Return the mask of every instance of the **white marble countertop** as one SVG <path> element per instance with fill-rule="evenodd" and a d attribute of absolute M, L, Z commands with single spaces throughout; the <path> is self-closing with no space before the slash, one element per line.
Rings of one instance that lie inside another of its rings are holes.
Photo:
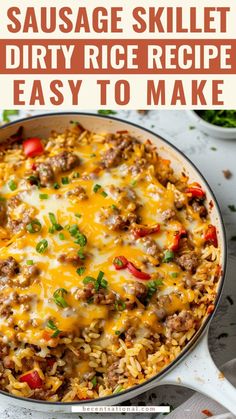
<path fill-rule="evenodd" d="M 236 235 L 236 212 L 231 212 L 227 205 L 234 204 L 236 207 L 236 140 L 218 140 L 204 134 L 191 124 L 185 111 L 151 111 L 146 115 L 139 114 L 135 111 L 119 111 L 116 116 L 137 123 L 158 133 L 166 134 L 171 138 L 171 142 L 186 154 L 196 165 L 207 179 L 215 194 L 221 208 L 227 232 L 229 255 L 227 276 L 222 298 L 215 317 L 211 325 L 210 331 L 209 344 L 212 356 L 218 366 L 235 357 L 236 337 L 236 241 L 232 241 L 231 237 Z M 163 386 L 140 397 L 132 404 L 156 404 L 166 403 L 176 407 L 191 395 L 191 391 L 181 387 Z M 70 419 L 79 418 L 79 414 L 75 415 L 46 414 L 33 412 L 26 409 L 5 405 L 0 402 L 0 419 L 27 419 L 31 418 L 38 419 Z M 222 170 L 230 170 L 232 174 L 232 179 L 225 179 Z M 38 111 L 27 112 L 21 111 L 20 117 L 32 114 L 40 114 Z M 123 415 L 112 415 L 113 419 L 123 418 Z M 90 419 L 92 415 L 83 415 L 83 419 Z"/>

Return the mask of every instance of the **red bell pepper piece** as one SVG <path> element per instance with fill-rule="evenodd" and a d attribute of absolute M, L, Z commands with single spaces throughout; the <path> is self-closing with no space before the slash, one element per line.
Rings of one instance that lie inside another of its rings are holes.
<path fill-rule="evenodd" d="M 127 268 L 128 262 L 128 260 L 123 256 L 119 256 L 117 257 L 113 260 L 113 264 L 114 264 L 116 270 L 121 270 Z"/>
<path fill-rule="evenodd" d="M 128 262 L 127 267 L 127 268 L 133 276 L 134 275 L 136 278 L 144 280 L 149 280 L 151 277 L 151 275 L 147 273 L 143 272 L 138 269 L 130 262 Z"/>
<path fill-rule="evenodd" d="M 42 388 L 42 386 L 43 382 L 38 373 L 36 370 L 34 370 L 32 371 L 27 373 L 21 376 L 19 379 L 20 382 L 26 382 L 29 386 L 31 389 Z"/>
<path fill-rule="evenodd" d="M 144 280 L 148 280 L 152 277 L 147 273 L 143 272 L 138 269 L 129 261 L 123 256 L 118 256 L 113 260 L 113 264 L 114 264 L 116 270 L 128 269 L 132 275 L 134 275 L 136 278 Z"/>
<path fill-rule="evenodd" d="M 179 243 L 181 238 L 186 235 L 186 230 L 182 229 L 179 231 L 175 233 L 177 234 L 175 234 L 173 243 L 170 249 L 173 251 L 177 251 L 179 247 Z"/>
<path fill-rule="evenodd" d="M 217 248 L 218 246 L 218 241 L 216 227 L 212 225 L 209 225 L 205 235 L 205 240 L 210 243 L 215 247 Z"/>
<path fill-rule="evenodd" d="M 205 193 L 199 186 L 199 188 L 197 187 L 191 187 L 186 189 L 186 193 L 187 193 L 191 194 L 193 198 L 196 198 L 205 199 L 206 194 Z"/>
<path fill-rule="evenodd" d="M 23 142 L 23 146 L 24 152 L 27 157 L 34 157 L 39 155 L 43 153 L 44 149 L 43 145 L 40 139 L 36 137 L 35 138 L 31 138 L 26 140 Z"/>
<path fill-rule="evenodd" d="M 160 226 L 158 223 L 156 226 L 152 227 L 141 227 L 133 230 L 133 232 L 135 239 L 136 239 L 147 236 L 148 235 L 159 232 L 160 230 Z"/>

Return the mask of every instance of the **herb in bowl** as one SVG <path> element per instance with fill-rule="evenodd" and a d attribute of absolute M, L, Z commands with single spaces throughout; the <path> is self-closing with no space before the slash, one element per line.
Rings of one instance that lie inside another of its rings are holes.
<path fill-rule="evenodd" d="M 195 111 L 202 119 L 209 123 L 226 128 L 236 128 L 236 110 L 198 110 L 196 111 Z"/>

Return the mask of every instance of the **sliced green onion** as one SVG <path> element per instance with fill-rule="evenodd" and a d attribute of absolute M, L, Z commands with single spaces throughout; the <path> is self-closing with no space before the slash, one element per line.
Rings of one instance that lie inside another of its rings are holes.
<path fill-rule="evenodd" d="M 67 177 L 63 177 L 62 176 L 61 181 L 63 185 L 69 184 L 69 178 Z"/>
<path fill-rule="evenodd" d="M 49 195 L 48 197 L 48 194 L 39 194 L 39 198 L 42 200 L 44 200 L 48 199 Z"/>
<path fill-rule="evenodd" d="M 175 255 L 174 256 L 174 252 L 171 250 L 167 250 L 164 252 L 164 256 L 162 262 L 167 263 L 173 260 Z"/>
<path fill-rule="evenodd" d="M 59 224 L 58 225 L 55 215 L 53 213 L 49 213 L 49 218 L 51 222 L 53 227 L 54 227 L 54 230 L 60 231 L 64 228 Z M 50 232 L 52 232 L 51 230 Z"/>
<path fill-rule="evenodd" d="M 79 267 L 76 271 L 79 276 L 82 276 L 84 273 L 86 269 L 86 268 L 82 266 L 83 267 Z"/>
<path fill-rule="evenodd" d="M 85 235 L 81 233 L 77 233 L 75 243 L 81 245 L 79 246 L 84 247 L 87 243 L 87 239 Z"/>
<path fill-rule="evenodd" d="M 9 188 L 11 191 L 15 191 L 17 188 L 17 184 L 12 180 L 11 179 L 8 183 Z"/>
<path fill-rule="evenodd" d="M 32 234 L 41 231 L 42 226 L 41 225 L 40 221 L 36 219 L 33 219 L 31 222 L 26 225 L 26 230 L 30 233 Z"/>
<path fill-rule="evenodd" d="M 65 240 L 65 235 L 63 233 L 59 233 L 59 236 L 60 240 Z"/>
<path fill-rule="evenodd" d="M 103 197 L 107 197 L 109 195 L 104 191 L 102 191 L 101 194 Z"/>
<path fill-rule="evenodd" d="M 148 282 L 147 285 L 148 292 L 147 293 L 147 298 L 149 301 L 157 290 L 158 286 L 162 285 L 163 283 L 164 282 L 160 279 L 156 280 L 153 280 Z"/>
<path fill-rule="evenodd" d="M 98 191 L 101 187 L 101 185 L 97 184 L 95 184 L 93 188 L 93 192 L 96 192 L 94 193 L 98 192 Z"/>
<path fill-rule="evenodd" d="M 75 217 L 80 218 L 82 217 L 82 215 L 78 213 L 77 214 L 76 212 Z"/>
<path fill-rule="evenodd" d="M 79 230 L 78 226 L 75 224 L 69 227 L 69 231 L 72 237 L 75 237 L 77 234 Z"/>
<path fill-rule="evenodd" d="M 100 271 L 96 280 L 95 285 L 95 290 L 98 291 L 100 287 L 103 288 L 107 288 L 108 283 L 104 278 L 104 272 Z"/>
<path fill-rule="evenodd" d="M 87 276 L 83 279 L 83 283 L 86 284 L 91 283 L 89 282 L 94 282 L 94 284 L 96 280 L 92 277 L 91 276 Z"/>
<path fill-rule="evenodd" d="M 91 382 L 94 388 L 95 387 L 97 386 L 97 380 L 96 376 L 92 378 L 94 379 L 91 380 Z"/>
<path fill-rule="evenodd" d="M 65 299 L 64 300 L 64 295 L 67 294 L 67 290 L 66 290 L 63 288 L 59 288 L 54 292 L 53 297 L 54 301 L 59 307 L 64 308 L 68 307 L 68 305 Z"/>
<path fill-rule="evenodd" d="M 53 321 L 51 320 L 49 320 L 47 324 L 47 327 L 50 328 L 50 329 L 56 331 L 52 334 L 51 338 L 56 338 L 61 332 L 57 327 Z"/>
<path fill-rule="evenodd" d="M 60 187 L 59 183 L 55 182 L 57 183 L 54 183 L 53 187 L 55 188 L 53 189 L 59 189 Z"/>
<path fill-rule="evenodd" d="M 72 178 L 79 178 L 80 176 L 81 175 L 77 172 L 75 172 L 72 174 Z"/>
<path fill-rule="evenodd" d="M 116 310 L 118 311 L 122 311 L 126 309 L 126 304 L 120 299 L 121 300 L 116 300 L 114 305 Z"/>
<path fill-rule="evenodd" d="M 33 260 L 27 260 L 26 262 L 27 266 L 28 264 L 29 266 L 34 264 Z"/>
<path fill-rule="evenodd" d="M 80 249 L 79 249 L 77 253 L 80 259 L 83 260 L 86 258 L 84 254 L 84 249 L 82 248 Z"/>
<path fill-rule="evenodd" d="M 171 275 L 173 278 L 177 278 L 179 275 L 179 273 L 177 272 L 172 272 Z"/>
<path fill-rule="evenodd" d="M 113 394 L 116 394 L 124 390 L 124 388 L 120 385 L 117 387 L 116 388 L 113 392 Z"/>
<path fill-rule="evenodd" d="M 46 250 L 48 247 L 48 241 L 45 239 L 41 240 L 36 246 L 36 251 L 41 254 L 43 254 Z"/>

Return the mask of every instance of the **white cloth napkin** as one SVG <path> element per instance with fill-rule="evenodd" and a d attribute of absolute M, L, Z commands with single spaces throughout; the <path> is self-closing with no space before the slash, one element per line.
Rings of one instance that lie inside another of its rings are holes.
<path fill-rule="evenodd" d="M 202 412 L 207 409 L 213 416 L 210 417 L 213 419 L 232 419 L 236 418 L 233 414 L 229 413 L 226 409 L 212 399 L 198 393 L 195 393 L 193 396 L 167 416 L 168 419 L 200 419 L 207 418 L 207 415 Z M 228 380 L 236 387 L 236 358 L 226 363 L 222 368 L 221 368 Z M 235 402 L 236 405 L 236 399 Z"/>

